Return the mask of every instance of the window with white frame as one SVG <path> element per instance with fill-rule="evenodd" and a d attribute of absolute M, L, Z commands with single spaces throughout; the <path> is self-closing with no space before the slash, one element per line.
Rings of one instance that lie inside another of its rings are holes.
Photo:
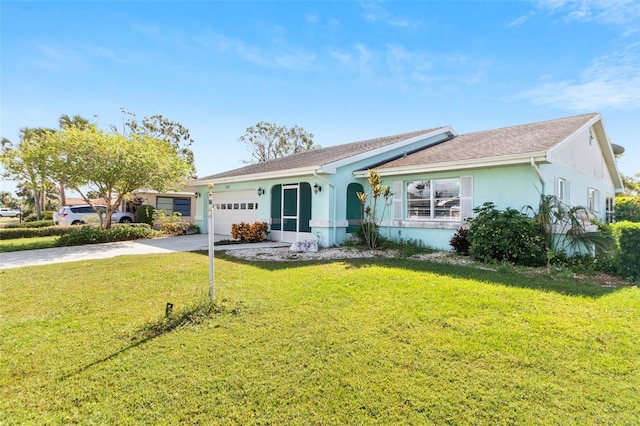
<path fill-rule="evenodd" d="M 406 183 L 406 197 L 407 219 L 460 219 L 460 178 L 450 178 L 448 179 L 436 179 L 416 181 L 411 181 Z"/>
<path fill-rule="evenodd" d="M 599 197 L 598 190 L 597 190 L 593 188 L 588 188 L 587 206 L 590 211 L 594 212 L 598 212 L 599 210 Z"/>
<path fill-rule="evenodd" d="M 563 178 L 559 178 L 557 179 L 556 190 L 556 198 L 561 202 L 568 205 L 569 203 L 569 197 L 568 192 L 569 194 L 568 182 Z"/>
<path fill-rule="evenodd" d="M 615 221 L 615 198 L 612 194 L 607 194 L 606 197 L 606 222 L 609 223 L 614 223 Z"/>

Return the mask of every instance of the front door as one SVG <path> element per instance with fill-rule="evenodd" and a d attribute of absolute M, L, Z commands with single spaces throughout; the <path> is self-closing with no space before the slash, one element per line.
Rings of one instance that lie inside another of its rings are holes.
<path fill-rule="evenodd" d="M 298 215 L 299 207 L 299 196 L 298 198 L 299 186 L 297 183 L 292 185 L 282 185 L 282 229 L 283 233 L 282 237 L 282 241 L 289 242 L 296 242 L 299 229 L 299 219 Z"/>
<path fill-rule="evenodd" d="M 311 216 L 311 192 L 310 185 L 306 182 L 300 182 L 302 183 L 277 185 L 272 188 L 271 225 L 271 236 L 274 241 L 294 242 L 311 239 L 311 229 L 309 223 Z"/>

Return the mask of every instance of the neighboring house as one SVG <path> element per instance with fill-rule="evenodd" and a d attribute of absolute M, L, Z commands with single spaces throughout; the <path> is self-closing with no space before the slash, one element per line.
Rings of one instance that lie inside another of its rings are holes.
<path fill-rule="evenodd" d="M 606 221 L 614 207 L 614 195 L 624 189 L 617 169 L 613 150 L 599 114 L 593 113 L 541 122 L 459 135 L 450 127 L 443 127 L 307 151 L 205 177 L 188 183 L 198 191 L 195 220 L 203 232 L 207 232 L 207 184 L 213 184 L 214 232 L 229 236 L 232 223 L 260 221 L 268 222 L 271 240 L 291 242 L 314 239 L 322 246 L 338 245 L 357 229 L 362 209 L 356 192 L 369 192 L 368 168 L 380 173 L 384 183 L 392 188 L 393 197 L 388 206 L 379 206 L 382 234 L 392 238 L 417 239 L 434 248 L 447 249 L 450 238 L 473 214 L 473 208 L 492 201 L 498 208 L 537 206 L 541 194 L 555 195 L 568 205 L 588 207 L 601 221 Z"/>
<path fill-rule="evenodd" d="M 132 196 L 130 201 L 122 201 L 118 209 L 121 211 L 135 213 L 137 206 L 144 204 L 153 206 L 154 208 L 164 210 L 167 215 L 171 215 L 177 212 L 182 213 L 181 219 L 191 223 L 195 223 L 196 209 L 196 198 L 197 194 L 194 187 L 184 187 L 179 190 L 173 191 L 160 192 L 149 189 L 139 189 L 132 192 Z M 67 206 L 81 205 L 86 204 L 85 200 L 81 198 L 66 197 Z M 105 205 L 107 203 L 102 199 L 91 199 L 93 204 Z"/>

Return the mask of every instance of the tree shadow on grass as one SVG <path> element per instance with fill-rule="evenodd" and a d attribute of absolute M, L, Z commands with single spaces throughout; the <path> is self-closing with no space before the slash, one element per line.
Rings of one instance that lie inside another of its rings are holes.
<path fill-rule="evenodd" d="M 473 279 L 484 283 L 502 285 L 510 287 L 523 288 L 574 296 L 597 298 L 611 294 L 626 288 L 626 286 L 603 286 L 588 278 L 579 278 L 550 275 L 543 269 L 522 270 L 503 265 L 491 268 L 475 264 L 462 265 L 437 262 L 422 259 L 378 257 L 372 258 L 357 258 L 326 260 L 278 260 L 261 261 L 241 259 L 226 253 L 217 253 L 216 257 L 222 260 L 249 265 L 270 271 L 275 271 L 337 262 L 345 264 L 350 268 L 361 268 L 375 266 L 404 269 L 419 272 L 435 273 L 446 278 Z"/>
<path fill-rule="evenodd" d="M 201 324 L 215 317 L 219 317 L 224 315 L 237 316 L 241 314 L 242 310 L 242 302 L 237 303 L 235 307 L 231 308 L 226 305 L 226 299 L 219 303 L 214 303 L 204 302 L 187 308 L 179 313 L 160 318 L 154 321 L 150 321 L 139 328 L 126 337 L 133 343 L 102 358 L 92 362 L 62 376 L 59 380 L 65 380 L 116 358 L 122 354 L 182 327 Z"/>

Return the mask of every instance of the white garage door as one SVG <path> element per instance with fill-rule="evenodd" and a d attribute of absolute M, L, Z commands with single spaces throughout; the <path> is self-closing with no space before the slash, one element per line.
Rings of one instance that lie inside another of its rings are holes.
<path fill-rule="evenodd" d="M 258 218 L 258 196 L 255 190 L 243 191 L 219 192 L 214 193 L 215 215 L 214 232 L 216 234 L 230 236 L 232 224 L 236 224 L 241 222 L 250 223 L 254 223 Z"/>

